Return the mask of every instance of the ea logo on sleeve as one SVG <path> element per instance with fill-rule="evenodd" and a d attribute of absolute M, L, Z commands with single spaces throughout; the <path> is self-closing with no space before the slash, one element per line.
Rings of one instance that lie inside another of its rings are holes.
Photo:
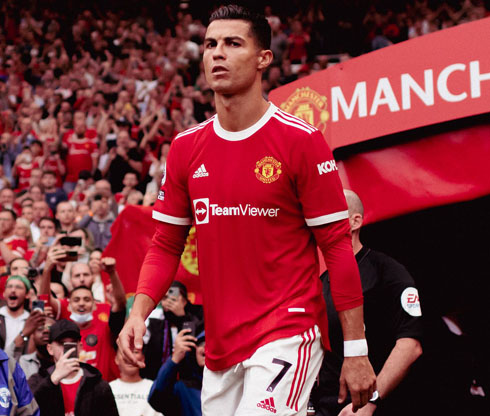
<path fill-rule="evenodd" d="M 4 408 L 9 408 L 11 400 L 11 395 L 9 389 L 5 387 L 1 387 L 3 388 L 0 388 L 0 406 Z"/>
<path fill-rule="evenodd" d="M 404 310 L 410 315 L 416 317 L 422 316 L 421 308 L 419 299 L 418 290 L 413 287 L 408 287 L 402 292 L 401 297 L 401 305 Z"/>

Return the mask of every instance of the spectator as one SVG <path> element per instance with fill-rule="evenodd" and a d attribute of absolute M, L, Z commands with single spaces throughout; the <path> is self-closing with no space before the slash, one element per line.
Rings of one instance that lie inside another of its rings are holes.
<path fill-rule="evenodd" d="M 124 205 L 125 202 L 131 190 L 135 190 L 138 184 L 138 175 L 134 172 L 127 172 L 124 176 L 122 184 L 124 185 L 123 189 L 119 192 L 115 194 L 115 198 L 118 203 Z"/>
<path fill-rule="evenodd" d="M 162 412 L 167 416 L 201 416 L 201 403 L 200 399 L 202 384 L 202 376 L 204 365 L 205 351 L 205 338 L 203 332 L 196 337 L 188 334 L 191 330 L 183 329 L 177 336 L 171 359 L 168 359 L 159 370 L 157 377 L 152 386 L 148 400 L 150 404 L 154 409 Z"/>
<path fill-rule="evenodd" d="M 110 241 L 112 233 L 110 229 L 115 219 L 114 214 L 109 209 L 109 202 L 108 198 L 100 194 L 96 194 L 92 202 L 91 207 L 92 215 L 86 215 L 78 224 L 78 226 L 86 229 L 92 234 L 95 246 L 104 249 Z"/>
<path fill-rule="evenodd" d="M 2 372 L 0 370 L 0 386 L 2 395 L 0 401 L 4 414 L 19 416 L 40 416 L 39 407 L 27 383 L 25 375 L 18 363 L 14 359 L 9 357 L 3 350 L 0 350 L 0 359 Z"/>
<path fill-rule="evenodd" d="M 30 263 L 35 267 L 41 267 L 46 259 L 47 252 L 50 246 L 54 243 L 55 239 L 56 231 L 56 225 L 54 219 L 50 217 L 42 217 L 39 222 L 39 231 L 40 235 L 35 245 L 34 251 L 30 260 Z"/>
<path fill-rule="evenodd" d="M 103 380 L 99 371 L 90 365 L 79 361 L 77 357 L 80 346 L 81 335 L 78 326 L 72 322 L 62 319 L 51 326 L 49 341 L 47 348 L 48 353 L 53 357 L 55 365 L 48 370 L 48 375 L 35 374 L 29 380 L 29 384 L 43 414 L 48 414 L 54 416 L 70 415 L 85 416 L 118 416 L 117 407 L 111 390 L 107 382 Z M 76 358 L 71 358 L 73 353 Z"/>
<path fill-rule="evenodd" d="M 147 326 L 147 332 L 145 336 L 145 344 L 144 348 L 145 362 L 146 366 L 142 371 L 143 376 L 151 379 L 155 379 L 159 366 L 171 356 L 174 341 L 177 333 L 183 329 L 184 322 L 190 322 L 195 329 L 195 334 L 199 333 L 204 329 L 203 320 L 203 310 L 201 305 L 194 305 L 188 299 L 186 286 L 178 281 L 174 281 L 169 290 L 160 303 L 162 308 L 155 309 L 145 322 Z"/>
<path fill-rule="evenodd" d="M 74 190 L 79 174 L 82 170 L 88 170 L 92 174 L 97 166 L 98 156 L 98 147 L 96 141 L 97 132 L 92 129 L 87 129 L 85 114 L 79 111 L 75 113 L 74 122 L 74 126 L 73 130 L 69 130 L 64 136 L 62 144 L 68 153 L 66 159 L 67 173 L 64 185 L 64 189 L 67 194 Z"/>
<path fill-rule="evenodd" d="M 163 415 L 155 411 L 148 402 L 148 397 L 152 384 L 152 380 L 144 379 L 140 376 L 139 367 L 133 365 L 124 359 L 119 351 L 116 355 L 116 363 L 118 366 L 120 374 L 120 378 L 114 380 L 109 383 L 117 405 L 120 416 L 128 416 L 137 415 L 154 416 Z"/>
<path fill-rule="evenodd" d="M 39 226 L 42 218 L 51 217 L 51 212 L 49 206 L 45 200 L 39 201 L 35 200 L 33 204 L 33 220 L 31 223 L 31 232 L 34 244 L 36 243 L 41 234 Z"/>
<path fill-rule="evenodd" d="M 80 353 L 81 360 L 95 366 L 102 374 L 104 379 L 110 381 L 118 377 L 118 370 L 114 360 L 115 354 L 114 341 L 123 325 L 125 316 L 125 306 L 126 300 L 124 290 L 117 274 L 115 260 L 108 257 L 101 260 L 103 269 L 109 274 L 112 286 L 112 305 L 96 303 L 89 287 L 78 285 L 82 281 L 91 284 L 93 278 L 87 265 L 75 266 L 74 270 L 77 274 L 72 281 L 75 286 L 72 290 L 68 300 L 64 299 L 59 300 L 49 296 L 49 302 L 53 309 L 56 316 L 76 322 L 80 328 L 82 335 L 83 348 Z M 59 246 L 53 246 L 49 252 L 42 278 L 40 293 L 44 295 L 49 295 L 50 287 L 50 273 L 55 264 L 66 255 L 66 250 Z"/>
<path fill-rule="evenodd" d="M 123 188 L 123 178 L 127 172 L 132 172 L 140 175 L 142 171 L 142 161 L 143 159 L 141 153 L 131 142 L 128 132 L 125 130 L 120 130 L 117 137 L 117 145 L 109 151 L 109 159 L 102 172 L 107 178 L 111 185 L 111 189 L 113 193 L 121 192 Z"/>
<path fill-rule="evenodd" d="M 25 309 L 24 304 L 28 296 L 28 292 L 33 287 L 27 277 L 20 275 L 11 275 L 7 280 L 3 296 L 7 304 L 0 308 L 0 346 L 10 357 L 18 359 L 23 352 L 27 352 L 29 338 L 38 326 L 44 323 L 44 314 L 38 310 L 35 310 L 30 313 Z"/>
<path fill-rule="evenodd" d="M 4 209 L 14 209 L 15 195 L 14 191 L 12 189 L 8 188 L 3 188 L 0 192 L 0 206 Z"/>
<path fill-rule="evenodd" d="M 66 201 L 62 201 L 57 204 L 56 209 L 56 218 L 59 223 L 59 228 L 61 232 L 71 233 L 75 228 L 75 210 L 70 202 Z"/>
<path fill-rule="evenodd" d="M 20 238 L 14 234 L 16 219 L 16 215 L 11 209 L 4 209 L 0 211 L 0 270 L 4 272 L 6 264 L 16 257 L 23 257 L 27 251 L 27 240 Z"/>
<path fill-rule="evenodd" d="M 52 366 L 54 362 L 52 357 L 47 350 L 47 344 L 49 340 L 50 327 L 54 324 L 55 320 L 49 317 L 45 317 L 44 324 L 39 325 L 32 334 L 32 339 L 36 349 L 32 353 L 20 355 L 19 364 L 25 373 L 27 381 L 33 374 L 39 373 L 42 376 L 47 375 L 48 368 Z"/>
<path fill-rule="evenodd" d="M 18 190 L 28 189 L 30 185 L 29 181 L 30 179 L 31 170 L 33 169 L 33 158 L 31 150 L 29 147 L 25 147 L 15 160 L 12 171 L 13 176 Z"/>
<path fill-rule="evenodd" d="M 56 188 L 56 174 L 51 171 L 44 171 L 42 175 L 42 184 L 44 188 L 45 198 L 47 202 L 52 213 L 56 212 L 56 206 L 62 201 L 66 201 L 67 197 L 64 191 L 60 188 Z"/>

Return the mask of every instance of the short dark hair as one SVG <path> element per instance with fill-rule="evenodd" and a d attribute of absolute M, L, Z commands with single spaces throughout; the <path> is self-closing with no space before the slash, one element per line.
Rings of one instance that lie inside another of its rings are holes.
<path fill-rule="evenodd" d="M 250 26 L 252 34 L 255 38 L 260 48 L 265 49 L 270 49 L 271 41 L 271 29 L 269 24 L 264 15 L 252 11 L 244 7 L 232 4 L 221 7 L 211 14 L 209 21 L 210 23 L 216 20 L 243 20 L 250 23 Z"/>
<path fill-rule="evenodd" d="M 49 175 L 56 177 L 56 173 L 54 171 L 50 170 L 44 170 L 42 173 L 42 177 Z"/>
<path fill-rule="evenodd" d="M 15 221 L 17 218 L 17 214 L 12 209 L 6 208 L 2 208 L 0 212 L 7 212 L 11 214 L 13 220 Z"/>
<path fill-rule="evenodd" d="M 78 286 L 72 289 L 70 293 L 70 298 L 76 291 L 81 290 L 81 289 L 86 290 L 90 292 L 92 296 L 93 298 L 93 296 L 92 292 L 90 288 L 84 285 L 80 285 L 82 286 Z"/>
<path fill-rule="evenodd" d="M 44 216 L 46 217 L 41 217 L 39 221 L 39 225 L 42 221 L 47 221 L 51 222 L 56 228 L 56 223 L 55 219 L 51 218 L 52 217 L 48 217 Z"/>

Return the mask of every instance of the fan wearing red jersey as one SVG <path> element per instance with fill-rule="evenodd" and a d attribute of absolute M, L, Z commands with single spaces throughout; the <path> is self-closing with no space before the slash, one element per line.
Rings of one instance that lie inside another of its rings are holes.
<path fill-rule="evenodd" d="M 127 359 L 142 366 L 132 352 L 141 349 L 145 329 L 144 320 L 166 292 L 175 274 L 190 224 L 195 223 L 197 232 L 199 268 L 203 295 L 207 344 L 202 396 L 203 415 L 260 415 L 268 411 L 280 415 L 305 414 L 310 391 L 319 369 L 324 347 L 329 349 L 326 314 L 319 275 L 316 243 L 321 248 L 331 275 L 332 291 L 344 333 L 346 355 L 341 375 L 339 400 L 343 401 L 350 389 L 354 411 L 366 404 L 375 391 L 375 375 L 368 360 L 363 325 L 361 285 L 350 239 L 347 208 L 333 156 L 320 132 L 299 118 L 287 114 L 262 98 L 261 81 L 262 73 L 272 61 L 270 46 L 270 28 L 264 18 L 237 6 L 224 6 L 212 14 L 206 35 L 203 61 L 207 80 L 215 95 L 217 115 L 177 136 L 171 147 L 161 189 L 152 215 L 159 223 L 141 271 L 134 305 L 118 342 Z"/>

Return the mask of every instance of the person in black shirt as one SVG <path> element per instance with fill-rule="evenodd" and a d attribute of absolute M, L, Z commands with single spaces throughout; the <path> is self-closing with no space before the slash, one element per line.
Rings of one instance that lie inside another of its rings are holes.
<path fill-rule="evenodd" d="M 413 279 L 404 267 L 389 256 L 363 246 L 360 240 L 360 232 L 363 222 L 363 204 L 354 192 L 345 190 L 354 251 L 360 272 L 364 298 L 364 317 L 369 359 L 377 376 L 377 385 L 378 399 L 373 398 L 368 404 L 356 412 L 355 416 L 377 415 L 402 415 L 403 411 L 414 412 L 406 404 L 413 399 L 407 396 L 410 387 L 407 378 L 410 368 L 422 353 L 421 340 L 422 336 L 421 309 L 417 291 Z M 343 339 L 340 323 L 335 310 L 330 292 L 328 271 L 321 276 L 326 302 L 332 351 L 327 352 L 321 367 L 318 386 L 312 392 L 312 402 L 316 411 L 316 416 L 353 415 L 351 404 L 338 404 L 339 377 L 343 359 Z"/>

